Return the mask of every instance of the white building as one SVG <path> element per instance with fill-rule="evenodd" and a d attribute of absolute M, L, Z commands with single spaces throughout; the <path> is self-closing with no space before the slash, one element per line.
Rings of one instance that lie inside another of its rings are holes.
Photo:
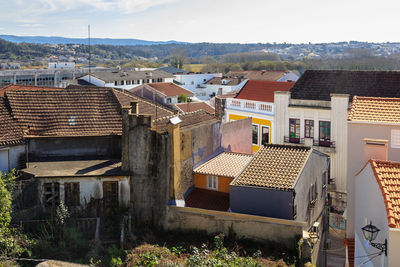
<path fill-rule="evenodd" d="M 222 73 L 207 73 L 203 74 L 201 73 L 197 74 L 193 73 L 188 73 L 190 74 L 174 74 L 175 78 L 175 81 L 184 88 L 191 91 L 195 93 L 199 88 L 201 90 L 203 85 L 215 77 L 222 77 Z"/>
<path fill-rule="evenodd" d="M 242 88 L 246 83 L 247 79 L 236 78 L 220 77 L 215 77 L 208 81 L 204 84 L 197 86 L 195 95 L 198 99 L 203 100 L 208 100 L 213 97 L 217 95 L 217 93 L 225 94 Z"/>
<path fill-rule="evenodd" d="M 154 71 L 124 71 L 102 72 L 94 72 L 89 75 L 86 75 L 80 78 L 85 81 L 100 87 L 110 87 L 124 89 L 128 90 L 138 86 L 142 84 L 150 83 L 167 82 L 173 82 L 174 76 L 165 72 L 156 70 Z"/>
<path fill-rule="evenodd" d="M 49 62 L 48 64 L 48 68 L 51 69 L 68 69 L 75 68 L 75 62 Z"/>
<path fill-rule="evenodd" d="M 369 160 L 362 170 L 355 176 L 355 225 L 354 223 L 355 241 L 354 266 L 381 267 L 395 267 L 399 266 L 400 260 L 400 207 L 399 203 L 400 195 L 400 163 L 396 162 L 376 160 Z M 379 230 L 373 240 L 367 240 L 365 234 L 367 233 L 365 227 L 372 229 L 375 227 Z"/>

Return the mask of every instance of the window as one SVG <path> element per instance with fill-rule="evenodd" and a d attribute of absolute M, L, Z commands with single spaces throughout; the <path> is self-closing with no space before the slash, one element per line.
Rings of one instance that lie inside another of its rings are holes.
<path fill-rule="evenodd" d="M 270 128 L 267 126 L 262 126 L 262 145 L 270 143 Z"/>
<path fill-rule="evenodd" d="M 317 197 L 317 191 L 316 184 L 312 184 L 309 190 L 309 201 L 310 207 L 314 207 L 315 205 L 315 204 Z"/>
<path fill-rule="evenodd" d="M 322 184 L 321 195 L 321 199 L 324 195 L 325 197 L 327 186 L 328 177 L 328 173 L 326 170 L 323 174 L 322 181 L 321 186 Z"/>
<path fill-rule="evenodd" d="M 54 208 L 60 204 L 60 196 L 59 191 L 60 193 L 60 187 L 58 182 L 54 182 L 56 183 L 44 183 L 44 192 L 43 194 L 44 198 L 44 202 L 45 206 Z"/>
<path fill-rule="evenodd" d="M 208 175 L 207 178 L 207 188 L 209 189 L 218 190 L 218 177 L 213 175 Z"/>
<path fill-rule="evenodd" d="M 391 147 L 394 148 L 400 148 L 400 130 L 391 130 Z"/>
<path fill-rule="evenodd" d="M 115 81 L 114 84 L 116 87 L 118 85 L 118 81 Z"/>
<path fill-rule="evenodd" d="M 328 146 L 328 148 L 331 144 L 330 139 L 330 134 L 331 130 L 330 127 L 331 123 L 328 121 L 320 121 L 319 124 L 319 145 L 322 146 Z"/>
<path fill-rule="evenodd" d="M 167 98 L 167 103 L 171 103 L 172 102 L 171 98 Z"/>
<path fill-rule="evenodd" d="M 107 214 L 115 213 L 118 207 L 118 182 L 111 181 L 109 182 L 103 182 L 103 198 L 104 212 Z"/>
<path fill-rule="evenodd" d="M 257 124 L 253 124 L 252 127 L 252 144 L 254 145 L 258 145 L 259 129 L 259 125 Z"/>
<path fill-rule="evenodd" d="M 127 80 L 126 83 L 126 85 L 131 85 L 131 80 Z"/>
<path fill-rule="evenodd" d="M 146 82 L 144 83 L 150 83 L 150 79 L 146 79 Z"/>
<path fill-rule="evenodd" d="M 65 200 L 65 204 L 68 206 L 79 206 L 80 204 L 80 184 L 77 182 L 73 182 L 75 183 L 66 183 L 64 184 Z"/>
<path fill-rule="evenodd" d="M 294 143 L 300 143 L 300 119 L 289 119 L 289 142 Z"/>
<path fill-rule="evenodd" d="M 191 83 L 193 86 L 194 82 L 194 81 L 192 81 Z"/>
<path fill-rule="evenodd" d="M 293 219 L 296 219 L 297 215 L 297 207 L 296 203 L 293 207 Z"/>
<path fill-rule="evenodd" d="M 305 120 L 305 138 L 313 138 L 314 136 L 314 121 L 312 120 Z"/>
<path fill-rule="evenodd" d="M 157 81 L 158 82 L 163 82 L 162 78 L 158 78 Z"/>

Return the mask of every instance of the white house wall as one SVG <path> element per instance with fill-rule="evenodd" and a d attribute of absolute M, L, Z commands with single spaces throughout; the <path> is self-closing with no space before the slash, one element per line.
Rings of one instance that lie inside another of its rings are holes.
<path fill-rule="evenodd" d="M 396 267 L 399 265 L 400 261 L 400 255 L 399 251 L 400 245 L 400 229 L 394 228 L 390 228 L 389 230 L 388 249 L 388 259 L 389 267 Z"/>
<path fill-rule="evenodd" d="M 354 256 L 355 264 L 354 266 L 361 266 L 362 263 L 366 262 L 370 257 L 366 255 L 374 254 L 380 251 L 370 245 L 367 247 L 361 228 L 372 221 L 372 224 L 379 228 L 380 230 L 376 239 L 374 242 L 383 243 L 388 237 L 389 230 L 386 209 L 381 191 L 377 182 L 370 164 L 368 164 L 356 178 L 355 203 L 355 252 Z M 384 254 L 373 259 L 372 258 L 370 265 L 362 265 L 363 266 L 370 266 L 379 267 L 381 266 L 388 267 L 388 261 Z M 381 265 L 383 259 L 384 265 Z"/>
<path fill-rule="evenodd" d="M 80 199 L 80 203 L 83 208 L 93 199 L 99 200 L 103 198 L 103 182 L 118 181 L 118 188 L 119 206 L 128 206 L 130 199 L 130 192 L 129 177 L 68 177 L 66 178 L 39 178 L 40 182 L 39 192 L 42 197 L 43 195 L 43 183 L 51 183 L 58 182 L 60 185 L 60 200 L 65 201 L 65 197 L 64 184 L 67 183 L 79 182 Z M 42 202 L 43 198 L 41 198 Z"/>
<path fill-rule="evenodd" d="M 211 74 L 208 73 L 204 74 L 179 74 L 175 75 L 175 80 L 182 84 L 180 86 L 195 93 L 197 85 L 201 85 L 215 77 L 216 77 L 220 74 Z"/>
<path fill-rule="evenodd" d="M 219 89 L 222 88 L 222 94 L 226 94 L 235 90 L 240 89 L 246 84 L 247 80 L 245 80 L 240 83 L 236 85 L 231 85 L 211 84 L 203 84 L 204 88 L 196 88 L 196 97 L 202 100 L 208 100 L 210 99 L 210 95 L 214 94 L 216 95 L 217 94 Z M 205 92 L 205 95 L 201 94 Z"/>
<path fill-rule="evenodd" d="M 101 87 L 105 87 L 106 85 L 106 83 L 102 80 L 98 79 L 98 78 L 91 75 L 90 76 L 90 83 L 91 83 L 97 86 Z M 89 83 L 89 75 L 87 75 L 81 78 L 82 79 Z"/>
<path fill-rule="evenodd" d="M 18 146 L 13 146 L 0 148 L 0 171 L 4 173 L 8 173 L 9 172 L 13 169 L 17 169 L 19 165 L 19 160 L 21 156 L 25 154 L 25 146 L 23 145 L 16 145 Z"/>

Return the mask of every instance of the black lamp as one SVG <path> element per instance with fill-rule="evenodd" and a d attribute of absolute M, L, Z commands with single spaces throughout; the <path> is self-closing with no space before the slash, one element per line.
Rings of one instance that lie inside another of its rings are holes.
<path fill-rule="evenodd" d="M 386 257 L 387 255 L 387 240 L 386 238 L 384 243 L 377 243 L 371 242 L 375 240 L 380 230 L 380 229 L 373 225 L 371 220 L 370 224 L 368 224 L 365 226 L 361 228 L 365 239 L 374 247 L 380 250 L 381 250 L 381 255 L 384 251 L 385 255 Z"/>

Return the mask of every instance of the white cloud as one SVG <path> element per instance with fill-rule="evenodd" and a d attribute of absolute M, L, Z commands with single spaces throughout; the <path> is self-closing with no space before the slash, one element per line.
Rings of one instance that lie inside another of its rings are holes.
<path fill-rule="evenodd" d="M 122 12 L 127 13 L 136 13 L 144 11 L 154 6 L 157 6 L 175 2 L 178 0 L 119 0 L 117 1 L 117 5 L 121 10 Z"/>

